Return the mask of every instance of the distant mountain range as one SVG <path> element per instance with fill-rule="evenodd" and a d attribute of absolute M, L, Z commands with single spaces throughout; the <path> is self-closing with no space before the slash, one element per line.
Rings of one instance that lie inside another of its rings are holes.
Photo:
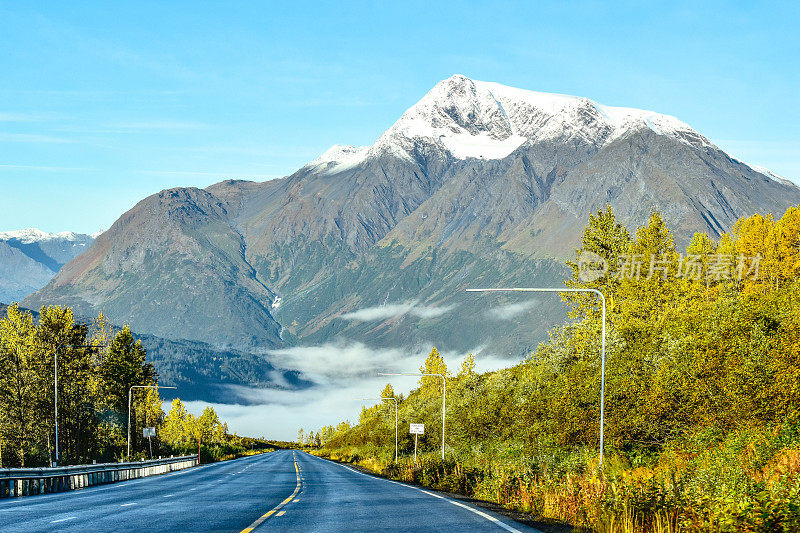
<path fill-rule="evenodd" d="M 89 248 L 96 235 L 79 234 L 71 232 L 48 233 L 32 228 L 23 230 L 0 232 L 0 302 L 8 303 L 21 300 L 33 292 L 45 286 L 62 266 Z"/>
<path fill-rule="evenodd" d="M 456 75 L 439 83 L 369 147 L 335 146 L 288 177 L 265 182 L 225 181 L 204 189 L 182 188 L 166 190 L 142 200 L 95 240 L 89 250 L 67 263 L 44 288 L 26 298 L 23 305 L 35 308 L 44 303 L 69 304 L 86 316 L 102 309 L 111 320 L 162 338 L 192 340 L 230 348 L 263 350 L 293 344 L 319 344 L 346 337 L 375 345 L 407 346 L 431 343 L 458 351 L 489 345 L 499 353 L 520 355 L 540 341 L 547 329 L 564 317 L 561 305 L 535 305 L 522 322 L 512 308 L 494 308 L 496 301 L 464 295 L 463 288 L 479 285 L 557 285 L 565 275 L 563 261 L 577 246 L 589 214 L 610 204 L 621 221 L 632 229 L 645 222 L 652 209 L 661 211 L 682 246 L 699 230 L 718 237 L 738 218 L 756 212 L 782 214 L 787 207 L 800 203 L 800 189 L 789 182 L 731 157 L 683 121 L 653 112 L 605 106 L 585 98 L 526 91 Z"/>

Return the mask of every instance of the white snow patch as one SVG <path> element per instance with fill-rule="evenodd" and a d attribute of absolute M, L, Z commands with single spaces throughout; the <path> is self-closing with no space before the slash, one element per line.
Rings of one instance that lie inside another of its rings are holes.
<path fill-rule="evenodd" d="M 506 157 L 515 150 L 527 140 L 526 138 L 518 135 L 512 135 L 505 139 L 501 140 L 493 139 L 486 134 L 473 135 L 467 134 L 456 134 L 449 136 L 443 136 L 439 139 L 447 148 L 453 156 L 459 159 L 475 158 L 494 159 L 501 159 Z"/>
<path fill-rule="evenodd" d="M 364 160 L 366 157 L 369 147 L 356 147 L 348 145 L 334 145 L 313 161 L 306 165 L 306 167 L 316 167 L 329 174 L 346 170 L 355 166 Z"/>
<path fill-rule="evenodd" d="M 797 188 L 797 185 L 790 180 L 781 176 L 776 174 L 768 169 L 764 167 L 747 163 L 745 162 L 741 162 L 748 166 L 755 171 L 773 180 L 786 185 L 791 185 Z"/>
<path fill-rule="evenodd" d="M 21 230 L 0 232 L 0 240 L 7 240 L 16 239 L 25 244 L 55 240 L 75 241 L 81 236 L 74 232 L 67 231 L 51 234 L 35 228 L 29 228 Z"/>

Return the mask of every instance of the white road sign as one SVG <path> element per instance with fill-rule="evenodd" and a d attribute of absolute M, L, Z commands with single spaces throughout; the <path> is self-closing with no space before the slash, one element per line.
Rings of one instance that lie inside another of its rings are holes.
<path fill-rule="evenodd" d="M 424 433 L 424 424 L 420 423 L 410 423 L 410 431 L 409 429 L 410 434 L 421 435 L 425 434 Z"/>
<path fill-rule="evenodd" d="M 146 437 L 151 437 L 156 436 L 156 428 L 154 427 L 147 427 L 143 428 L 143 436 Z"/>

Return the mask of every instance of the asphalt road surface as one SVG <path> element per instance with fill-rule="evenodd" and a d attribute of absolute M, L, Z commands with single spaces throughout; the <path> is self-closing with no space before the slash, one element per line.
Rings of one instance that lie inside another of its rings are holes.
<path fill-rule="evenodd" d="M 277 451 L 271 453 L 203 466 L 163 475 L 61 493 L 0 500 L 0 532 L 67 531 L 135 531 L 196 532 L 219 531 L 241 533 L 268 531 L 322 531 L 326 532 L 381 531 L 511 531 L 530 532 L 535 530 L 485 510 L 444 497 L 437 493 L 367 475 L 345 466 L 296 451 Z"/>

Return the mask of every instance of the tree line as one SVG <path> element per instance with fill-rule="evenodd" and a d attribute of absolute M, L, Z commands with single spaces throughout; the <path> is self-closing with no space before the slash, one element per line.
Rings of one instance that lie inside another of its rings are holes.
<path fill-rule="evenodd" d="M 127 326 L 117 329 L 110 326 L 102 314 L 89 324 L 76 321 L 71 309 L 58 306 L 43 306 L 37 317 L 13 303 L 0 321 L 0 467 L 25 467 L 51 465 L 55 461 L 56 395 L 57 399 L 59 465 L 124 460 L 127 454 L 129 392 L 131 396 L 131 458 L 147 458 L 152 447 L 155 456 L 177 453 L 197 453 L 200 444 L 206 445 L 206 457 L 220 456 L 220 446 L 226 446 L 225 454 L 253 444 L 228 433 L 227 427 L 210 406 L 197 418 L 187 412 L 180 400 L 175 400 L 169 415 L 163 412 L 158 391 L 158 374 L 147 359 L 146 351 Z M 156 427 L 156 437 L 150 440 L 141 435 L 144 427 Z"/>

